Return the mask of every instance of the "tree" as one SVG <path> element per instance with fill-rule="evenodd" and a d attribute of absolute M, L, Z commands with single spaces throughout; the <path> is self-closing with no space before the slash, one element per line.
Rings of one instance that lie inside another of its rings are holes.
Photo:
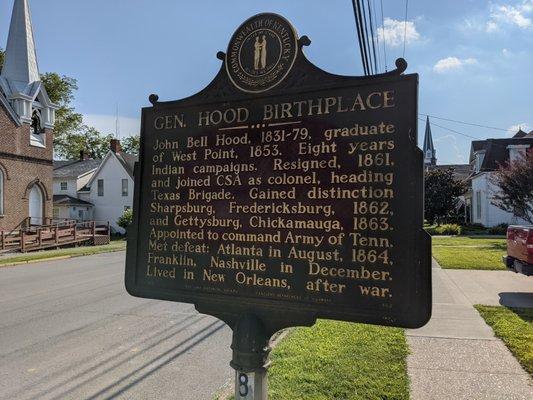
<path fill-rule="evenodd" d="M 121 216 L 117 221 L 118 226 L 122 228 L 127 231 L 127 229 L 132 222 L 133 220 L 133 213 L 132 209 L 126 209 Z"/>
<path fill-rule="evenodd" d="M 524 156 L 512 162 L 508 162 L 500 166 L 498 170 L 493 173 L 490 179 L 491 183 L 498 188 L 493 197 L 492 204 L 505 211 L 510 212 L 519 217 L 533 224 L 533 151 L 531 148 Z"/>
<path fill-rule="evenodd" d="M 139 135 L 135 135 L 126 138 L 122 140 L 121 145 L 123 151 L 127 153 L 132 154 L 138 155 L 140 146 L 140 137 Z"/>
<path fill-rule="evenodd" d="M 85 125 L 81 125 L 76 132 L 71 133 L 57 139 L 55 143 L 56 152 L 66 159 L 75 159 L 79 157 L 81 151 L 83 151 L 92 158 L 97 159 L 103 158 L 108 151 L 110 140 L 114 137 L 111 135 L 103 135 L 94 128 Z"/>
<path fill-rule="evenodd" d="M 4 50 L 0 47 L 0 72 L 1 72 L 4 62 L 4 58 L 5 58 L 4 54 Z"/>
<path fill-rule="evenodd" d="M 72 136 L 80 132 L 83 127 L 81 114 L 76 113 L 71 103 L 74 98 L 74 93 L 78 88 L 76 80 L 67 76 L 61 76 L 55 73 L 46 73 L 41 75 L 41 79 L 49 96 L 51 101 L 57 104 L 59 108 L 56 112 L 56 120 L 54 128 L 54 149 L 57 156 L 64 157 L 68 157 L 65 147 L 72 141 Z"/>
<path fill-rule="evenodd" d="M 425 219 L 432 224 L 436 222 L 440 224 L 452 218 L 454 213 L 457 202 L 460 195 L 464 194 L 465 190 L 465 185 L 454 178 L 453 173 L 453 169 L 434 169 L 426 172 L 425 177 Z"/>

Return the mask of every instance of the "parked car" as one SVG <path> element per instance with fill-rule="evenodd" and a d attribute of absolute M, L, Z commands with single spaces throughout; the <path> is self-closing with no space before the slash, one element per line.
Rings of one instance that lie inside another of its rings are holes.
<path fill-rule="evenodd" d="M 507 268 L 515 272 L 524 274 L 529 276 L 533 275 L 533 226 L 509 226 L 507 230 L 507 256 L 503 256 L 503 261 Z"/>

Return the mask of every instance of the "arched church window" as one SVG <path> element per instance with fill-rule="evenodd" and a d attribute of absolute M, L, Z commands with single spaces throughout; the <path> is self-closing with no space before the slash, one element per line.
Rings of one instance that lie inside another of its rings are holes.
<path fill-rule="evenodd" d="M 30 144 L 35 146 L 44 147 L 44 135 L 45 131 L 41 121 L 41 116 L 40 111 L 36 109 L 33 111 L 32 118 L 31 129 Z"/>

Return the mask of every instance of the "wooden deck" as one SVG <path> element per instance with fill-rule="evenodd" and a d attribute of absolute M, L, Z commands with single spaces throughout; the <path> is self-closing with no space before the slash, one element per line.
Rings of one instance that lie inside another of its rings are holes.
<path fill-rule="evenodd" d="M 97 245 L 108 244 L 110 241 L 110 230 L 109 223 L 99 224 L 94 221 L 83 222 L 69 221 L 54 224 L 35 226 L 29 226 L 9 232 L 2 231 L 0 234 L 0 251 L 15 251 L 26 252 L 35 251 L 52 248 L 57 248 L 81 244 L 86 245 Z"/>

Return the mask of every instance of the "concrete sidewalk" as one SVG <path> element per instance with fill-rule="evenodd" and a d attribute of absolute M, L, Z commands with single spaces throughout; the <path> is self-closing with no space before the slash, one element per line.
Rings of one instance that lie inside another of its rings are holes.
<path fill-rule="evenodd" d="M 492 330 L 473 307 L 473 304 L 499 304 L 500 300 L 514 303 L 505 305 L 533 306 L 529 292 L 533 291 L 532 282 L 526 277 L 505 271 L 471 271 L 443 270 L 434 260 L 433 271 L 433 317 L 427 325 L 420 329 L 407 331 L 408 341 L 411 351 L 408 361 L 408 370 L 411 380 L 411 399 L 416 400 L 466 399 L 471 400 L 533 400 L 533 386 L 532 381 L 500 339 L 495 337 Z"/>

